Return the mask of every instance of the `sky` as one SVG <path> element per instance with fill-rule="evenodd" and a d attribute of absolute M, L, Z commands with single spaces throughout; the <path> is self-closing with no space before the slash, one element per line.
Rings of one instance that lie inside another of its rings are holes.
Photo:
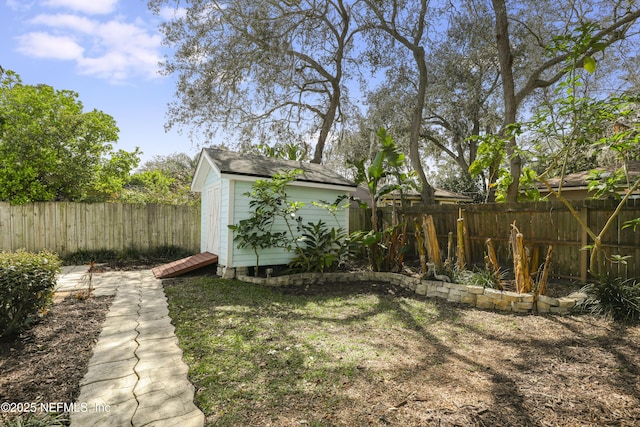
<path fill-rule="evenodd" d="M 78 93 L 86 112 L 96 109 L 114 117 L 120 130 L 119 140 L 113 148 L 131 151 L 138 147 L 143 152 L 142 163 L 155 157 L 183 152 L 193 156 L 200 150 L 190 142 L 188 135 L 181 135 L 175 131 L 165 132 L 167 105 L 172 100 L 176 82 L 172 76 L 161 76 L 158 63 L 171 51 L 161 45 L 162 37 L 158 29 L 163 17 L 176 12 L 172 9 L 163 10 L 157 17 L 147 9 L 146 0 L 0 0 L 0 66 L 16 72 L 25 84 L 47 84 L 58 90 L 72 90 Z"/>

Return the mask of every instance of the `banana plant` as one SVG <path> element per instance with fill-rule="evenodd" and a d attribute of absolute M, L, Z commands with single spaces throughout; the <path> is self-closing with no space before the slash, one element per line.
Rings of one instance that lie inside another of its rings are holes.
<path fill-rule="evenodd" d="M 365 159 L 352 160 L 348 162 L 355 171 L 355 180 L 358 185 L 365 183 L 369 193 L 369 206 L 372 212 L 371 218 L 372 228 L 369 232 L 360 231 L 354 233 L 353 238 L 366 247 L 372 268 L 376 271 L 399 271 L 402 266 L 405 252 L 407 248 L 406 241 L 406 222 L 398 220 L 398 216 L 394 214 L 392 226 L 384 228 L 378 214 L 378 202 L 385 195 L 395 191 L 399 191 L 401 200 L 404 201 L 404 192 L 414 185 L 409 174 L 405 171 L 405 157 L 386 130 L 382 128 L 377 133 L 379 145 L 375 156 L 368 165 Z"/>

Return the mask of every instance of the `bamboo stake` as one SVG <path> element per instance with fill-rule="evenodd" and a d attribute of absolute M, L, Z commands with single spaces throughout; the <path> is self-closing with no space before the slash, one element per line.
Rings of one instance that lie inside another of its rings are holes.
<path fill-rule="evenodd" d="M 440 270 L 442 266 L 442 264 L 437 236 L 433 219 L 432 215 L 422 215 L 423 225 L 423 231 L 429 259 L 430 262 L 434 263 L 437 269 Z"/>
<path fill-rule="evenodd" d="M 502 289 L 502 285 L 499 270 L 499 265 L 497 257 L 493 243 L 491 238 L 488 238 L 486 241 L 488 257 L 488 264 L 495 276 L 497 282 Z"/>
<path fill-rule="evenodd" d="M 420 225 L 416 217 L 414 221 L 414 225 L 416 241 L 417 249 L 419 254 L 422 274 L 424 275 L 427 274 L 427 263 L 425 251 L 424 240 L 421 233 L 420 229 Z"/>
<path fill-rule="evenodd" d="M 445 264 L 451 268 L 453 266 L 454 250 L 454 241 L 453 232 L 450 231 L 448 234 L 447 256 L 447 261 L 446 259 Z"/>
<path fill-rule="evenodd" d="M 553 246 L 549 244 L 549 246 L 545 260 L 543 269 L 542 276 L 538 283 L 538 295 L 543 295 L 546 293 L 546 289 L 548 281 L 550 270 L 550 265 L 551 257 L 553 250 Z"/>
<path fill-rule="evenodd" d="M 460 216 L 457 221 L 457 266 L 459 271 L 463 271 L 465 268 L 464 233 L 464 219 Z"/>
<path fill-rule="evenodd" d="M 537 272 L 539 268 L 540 264 L 540 247 L 538 246 L 534 246 L 533 251 L 530 262 L 529 263 L 530 269 L 529 271 L 530 275 L 535 275 Z"/>
<path fill-rule="evenodd" d="M 524 238 L 518 229 L 515 221 L 511 226 L 512 230 L 511 231 L 510 244 L 512 248 L 516 286 L 516 291 L 519 293 L 523 293 L 530 292 L 532 288 L 532 281 L 529 272 L 527 251 L 524 246 Z"/>
<path fill-rule="evenodd" d="M 518 249 L 520 253 L 521 270 L 522 280 L 522 285 L 523 293 L 529 293 L 532 289 L 532 282 L 531 277 L 529 273 L 529 260 L 528 251 L 524 244 L 524 237 L 522 233 L 518 233 Z"/>

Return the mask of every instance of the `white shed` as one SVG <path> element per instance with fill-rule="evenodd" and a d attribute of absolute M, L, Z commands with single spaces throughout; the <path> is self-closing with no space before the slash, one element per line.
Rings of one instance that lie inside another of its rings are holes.
<path fill-rule="evenodd" d="M 355 184 L 324 165 L 275 159 L 257 155 L 233 152 L 219 149 L 206 148 L 202 151 L 191 186 L 192 191 L 202 192 L 201 213 L 201 252 L 209 252 L 218 256 L 218 272 L 225 277 L 234 277 L 236 268 L 251 267 L 255 265 L 256 257 L 251 248 L 238 249 L 232 232 L 228 226 L 236 224 L 250 215 L 249 198 L 244 194 L 252 191 L 252 184 L 258 179 L 268 179 L 280 172 L 300 169 L 303 173 L 287 188 L 287 194 L 290 201 L 303 202 L 305 206 L 299 211 L 304 223 L 322 220 L 330 226 L 341 226 L 348 230 L 348 210 L 344 210 L 338 219 L 339 225 L 327 210 L 311 203 L 322 201 L 333 202 L 339 195 L 347 195 L 355 190 Z M 292 254 L 281 248 L 271 248 L 260 251 L 260 265 L 286 265 L 292 258 Z"/>

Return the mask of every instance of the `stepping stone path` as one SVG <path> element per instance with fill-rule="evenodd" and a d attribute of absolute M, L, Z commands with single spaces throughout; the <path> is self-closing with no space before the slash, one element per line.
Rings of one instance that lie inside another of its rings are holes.
<path fill-rule="evenodd" d="M 204 423 L 204 414 L 193 404 L 194 388 L 187 378 L 188 368 L 182 359 L 182 353 L 169 316 L 167 301 L 160 280 L 156 279 L 150 270 L 93 273 L 94 296 L 109 295 L 115 296 L 89 363 L 89 368 L 81 383 L 80 395 L 76 402 L 76 410 L 71 413 L 71 427 L 105 426 L 160 427 L 176 426 L 201 427 Z M 64 267 L 58 281 L 57 292 L 75 292 L 87 289 L 88 280 L 87 266 Z"/>

